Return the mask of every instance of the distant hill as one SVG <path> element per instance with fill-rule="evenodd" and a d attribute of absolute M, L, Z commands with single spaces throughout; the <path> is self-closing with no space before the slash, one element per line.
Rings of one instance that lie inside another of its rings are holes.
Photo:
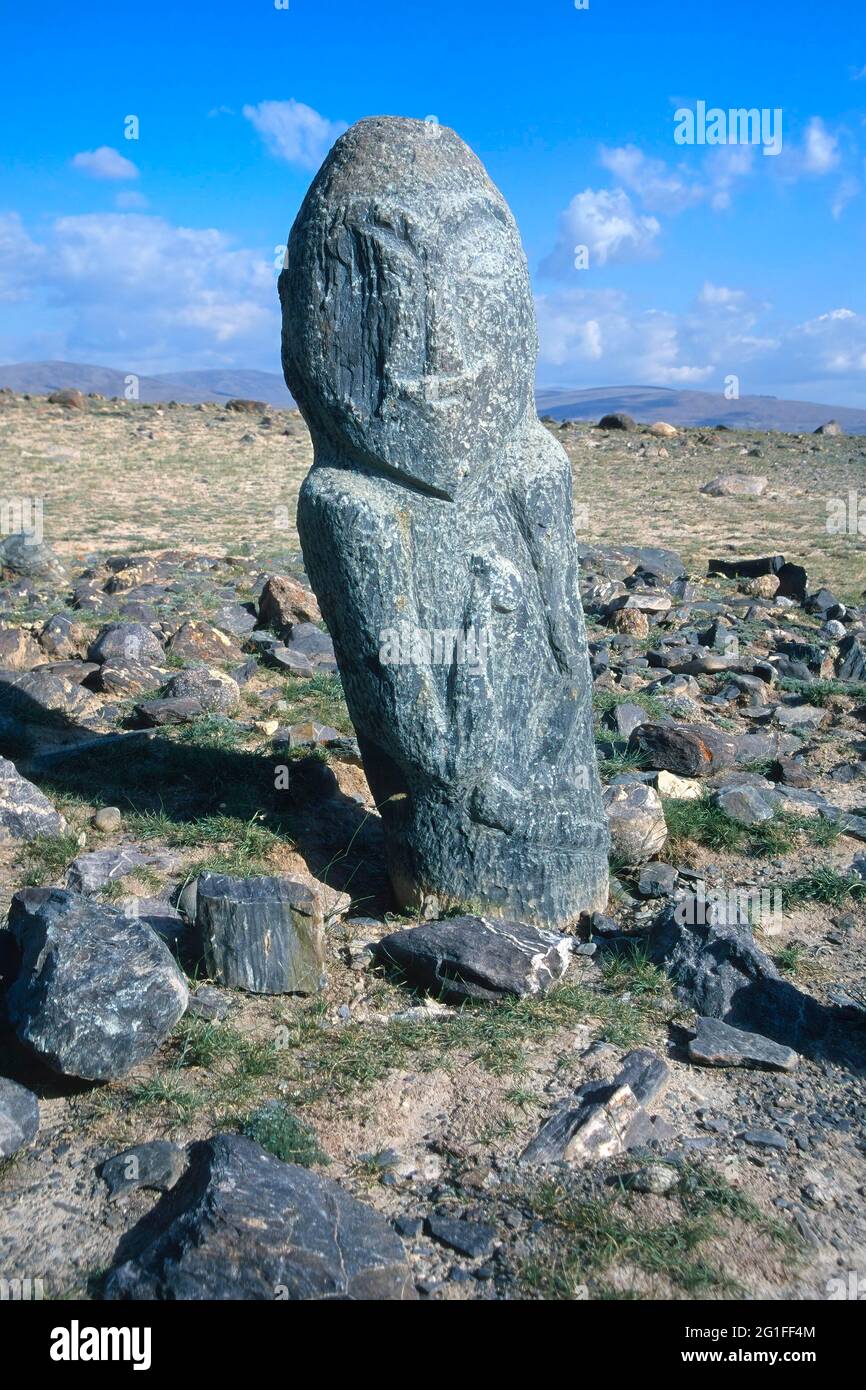
<path fill-rule="evenodd" d="M 261 400 L 280 408 L 291 408 L 294 403 L 281 377 L 275 374 L 253 370 L 231 369 L 204 370 L 139 376 L 139 400 L 150 403 L 172 400 L 184 403 L 223 402 L 234 397 Z M 64 388 L 76 388 L 86 393 L 96 392 L 106 396 L 124 396 L 127 373 L 104 367 L 59 361 L 0 365 L 0 387 L 7 386 L 20 393 L 45 394 Z"/>
<path fill-rule="evenodd" d="M 709 426 L 724 424 L 731 428 L 807 433 L 831 419 L 836 419 L 847 434 L 866 434 L 866 409 L 784 400 L 772 396 L 744 395 L 738 400 L 728 400 L 716 393 L 642 386 L 619 386 L 581 390 L 566 388 L 539 388 L 536 394 L 539 413 L 558 419 L 598 419 L 605 414 L 624 410 L 637 421 L 647 423 L 663 420 L 676 426 Z"/>
<path fill-rule="evenodd" d="M 661 419 L 678 426 L 711 426 L 724 423 L 731 428 L 808 433 L 833 417 L 849 434 L 866 434 L 866 409 L 784 400 L 769 396 L 746 395 L 735 401 L 710 392 L 642 386 L 618 386 L 577 390 L 569 387 L 539 388 L 536 394 L 539 413 L 558 419 L 596 420 L 606 413 L 625 411 L 641 422 L 649 423 Z M 139 399 L 149 403 L 172 400 L 185 403 L 224 402 L 233 397 L 257 399 L 279 408 L 290 408 L 294 403 L 281 378 L 274 373 L 237 369 L 212 369 L 139 376 Z M 42 394 L 69 387 L 110 396 L 124 396 L 126 373 L 98 366 L 55 361 L 0 365 L 0 384 L 21 393 Z"/>

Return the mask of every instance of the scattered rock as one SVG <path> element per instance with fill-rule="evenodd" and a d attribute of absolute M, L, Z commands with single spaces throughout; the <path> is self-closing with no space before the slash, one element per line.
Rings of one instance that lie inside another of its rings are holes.
<path fill-rule="evenodd" d="M 161 644 L 149 627 L 137 622 L 125 623 L 112 623 L 102 628 L 88 650 L 88 659 L 101 665 L 110 660 L 116 663 L 131 664 L 140 667 L 164 665 L 165 653 Z"/>
<path fill-rule="evenodd" d="M 571 954 L 571 940 L 525 924 L 475 916 L 466 916 L 431 922 L 386 936 L 375 947 L 379 959 L 400 970 L 409 982 L 430 990 L 450 1003 L 471 1000 L 495 1001 L 507 996 L 541 995 L 565 973 Z"/>
<path fill-rule="evenodd" d="M 496 1229 L 491 1225 L 464 1219 L 432 1214 L 424 1220 L 424 1228 L 427 1234 L 438 1243 L 468 1258 L 475 1259 L 488 1255 L 492 1249 L 496 1236 Z"/>
<path fill-rule="evenodd" d="M 12 762 L 0 756 L 0 843 L 4 842 L 34 839 L 36 836 L 55 837 L 62 835 L 66 829 L 66 822 L 43 793 L 19 773 Z"/>
<path fill-rule="evenodd" d="M 629 741 L 629 748 L 642 756 L 648 765 L 658 770 L 664 770 L 685 778 L 706 778 L 733 765 L 736 759 L 736 744 L 729 735 L 709 724 L 682 724 L 648 721 L 634 730 Z"/>
<path fill-rule="evenodd" d="M 667 840 L 667 827 L 662 804 L 656 791 L 648 784 L 635 782 L 622 785 L 611 785 L 603 792 L 603 805 L 608 818 L 612 847 L 627 863 L 635 865 L 651 859 L 660 852 Z"/>
<path fill-rule="evenodd" d="M 104 1162 L 99 1173 L 108 1186 L 109 1196 L 113 1199 L 140 1188 L 165 1192 L 171 1189 L 178 1182 L 186 1167 L 186 1151 L 181 1145 L 168 1141 L 161 1140 L 142 1143 L 121 1152 Z"/>
<path fill-rule="evenodd" d="M 236 709 L 240 701 L 240 688 L 234 679 L 221 671 L 203 666 L 196 666 L 180 672 L 169 680 L 165 688 L 165 697 L 172 700 L 183 699 L 195 700 L 203 711 L 229 714 Z"/>
<path fill-rule="evenodd" d="M 632 417 L 624 412 L 613 412 L 603 416 L 598 423 L 598 427 L 605 430 L 628 431 L 633 431 L 637 428 L 636 423 Z"/>
<path fill-rule="evenodd" d="M 261 594 L 258 613 L 259 623 L 280 633 L 289 633 L 295 625 L 307 623 L 318 624 L 323 620 L 315 595 L 297 581 L 287 576 L 275 575 L 268 579 Z"/>
<path fill-rule="evenodd" d="M 67 890 L 29 888 L 14 894 L 8 922 L 21 952 L 20 970 L 7 992 L 7 1010 L 15 1035 L 55 1071 L 88 1080 L 106 1080 L 125 1075 L 131 1068 L 152 1056 L 185 1011 L 188 995 L 186 984 L 168 949 L 145 924 Z"/>
<path fill-rule="evenodd" d="M 734 473 L 716 477 L 700 489 L 701 493 L 714 497 L 737 496 L 761 496 L 766 488 L 769 479 L 765 476 Z"/>

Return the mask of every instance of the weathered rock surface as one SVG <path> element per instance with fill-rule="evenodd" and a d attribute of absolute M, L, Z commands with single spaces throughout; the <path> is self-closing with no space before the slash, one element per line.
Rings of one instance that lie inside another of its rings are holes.
<path fill-rule="evenodd" d="M 165 654 L 162 645 L 149 627 L 141 623 L 129 622 L 110 624 L 102 628 L 88 650 L 89 660 L 102 664 L 110 660 L 116 663 L 133 664 L 137 666 L 160 666 L 164 664 Z"/>
<path fill-rule="evenodd" d="M 91 894 L 98 892 L 141 869 L 150 868 L 170 873 L 179 861 L 177 855 L 165 850 L 145 853 L 132 846 L 110 846 L 77 856 L 67 870 L 66 887 L 76 893 Z"/>
<path fill-rule="evenodd" d="M 755 943 L 745 906 L 690 895 L 667 907 L 654 921 L 649 940 L 649 957 L 669 974 L 678 997 L 700 1015 L 721 1020 L 746 1032 L 756 1032 L 790 1047 L 800 1047 L 803 1040 L 820 1036 L 828 1024 L 822 1006 L 784 979 L 771 960 Z"/>
<path fill-rule="evenodd" d="M 399 970 L 410 984 L 420 985 L 451 1003 L 469 1000 L 497 1000 L 509 995 L 521 997 L 543 993 L 565 973 L 571 954 L 571 940 L 516 922 L 468 915 L 429 923 L 390 934 L 377 943 L 377 958 Z"/>
<path fill-rule="evenodd" d="M 633 1148 L 672 1137 L 673 1130 L 662 1118 L 648 1114 L 645 1107 L 662 1092 L 669 1078 L 669 1069 L 664 1061 L 647 1049 L 639 1049 L 624 1057 L 622 1068 L 612 1082 L 588 1082 L 578 1088 L 573 1098 L 548 1119 L 521 1155 L 521 1163 L 539 1165 L 563 1161 L 579 1163 L 614 1157 Z"/>
<path fill-rule="evenodd" d="M 37 1097 L 25 1087 L 7 1078 L 0 1076 L 0 1160 L 7 1159 L 31 1141 L 38 1131 L 40 1119 Z"/>
<path fill-rule="evenodd" d="M 273 575 L 266 582 L 259 601 L 259 623 L 281 633 L 288 632 L 297 624 L 321 622 L 321 613 L 315 595 L 289 576 Z"/>
<path fill-rule="evenodd" d="M 745 495 L 750 496 L 760 496 L 765 491 L 768 481 L 766 476 L 733 473 L 718 476 L 701 488 L 701 492 L 706 495 L 717 497 Z"/>
<path fill-rule="evenodd" d="M 731 737 L 709 724 L 682 724 L 647 721 L 634 730 L 630 738 L 629 747 L 643 756 L 651 768 L 668 771 L 682 777 L 706 778 L 733 765 L 736 757 L 736 745 Z"/>
<path fill-rule="evenodd" d="M 63 834 L 66 828 L 66 822 L 43 793 L 19 773 L 12 762 L 0 757 L 0 843 L 7 841 L 28 840 L 38 836 L 56 837 Z"/>
<path fill-rule="evenodd" d="M 7 992 L 6 1005 L 10 1021 L 17 1037 L 57 1072 L 90 1080 L 104 1080 L 123 1075 L 156 1051 L 186 1009 L 188 993 L 185 981 L 167 948 L 146 924 L 67 890 L 30 888 L 14 895 L 8 921 L 21 955 L 20 968 Z"/>
<path fill-rule="evenodd" d="M 308 885 L 292 877 L 262 877 L 236 878 L 219 874 L 205 874 L 199 877 L 197 888 L 196 921 L 200 931 L 209 973 L 220 983 L 257 994 L 314 993 L 324 984 L 324 914 L 320 896 Z"/>
<path fill-rule="evenodd" d="M 611 784 L 604 792 L 603 801 L 609 824 L 612 847 L 629 865 L 636 865 L 651 859 L 660 852 L 667 840 L 667 826 L 661 801 L 654 788 L 644 783 Z"/>
<path fill-rule="evenodd" d="M 607 891 L 607 840 L 592 738 L 589 670 L 578 588 L 570 470 L 565 453 L 536 418 L 531 393 L 537 338 L 526 264 L 513 218 L 476 158 L 451 130 L 394 117 L 361 121 L 339 139 L 316 177 L 293 227 L 280 283 L 285 377 L 312 432 L 316 460 L 302 487 L 297 516 L 305 563 L 333 641 L 370 788 L 383 816 L 390 877 L 400 903 L 444 907 L 478 901 L 486 912 L 538 924 L 571 923 L 585 910 L 603 906 Z M 475 201 L 471 221 L 464 214 L 470 193 Z"/>
<path fill-rule="evenodd" d="M 106 1297 L 125 1300 L 405 1300 L 417 1297 L 401 1242 L 383 1217 L 342 1190 L 337 1184 L 297 1165 L 283 1163 L 246 1138 L 222 1135 L 192 1146 L 187 1173 L 140 1229 L 130 1254 L 125 1249 L 107 1281 Z"/>
<path fill-rule="evenodd" d="M 65 568 L 46 542 L 39 540 L 35 532 L 24 530 L 7 535 L 0 542 L 0 571 L 9 571 L 14 575 L 32 579 L 59 582 L 65 578 Z"/>

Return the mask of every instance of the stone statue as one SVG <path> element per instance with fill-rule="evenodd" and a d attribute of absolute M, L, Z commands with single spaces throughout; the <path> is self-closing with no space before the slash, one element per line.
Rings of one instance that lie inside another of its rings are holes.
<path fill-rule="evenodd" d="M 400 905 L 430 917 L 457 906 L 540 925 L 566 925 L 607 903 L 608 839 L 594 752 L 590 681 L 572 514 L 571 471 L 565 453 L 536 418 L 533 390 L 537 340 L 528 270 L 514 218 L 480 162 L 454 132 L 431 123 L 398 118 L 361 120 L 338 140 L 312 183 L 293 227 L 280 280 L 284 376 L 311 431 L 316 458 L 299 494 L 298 525 L 306 567 L 330 632 L 371 790 L 383 817 L 391 882 Z"/>

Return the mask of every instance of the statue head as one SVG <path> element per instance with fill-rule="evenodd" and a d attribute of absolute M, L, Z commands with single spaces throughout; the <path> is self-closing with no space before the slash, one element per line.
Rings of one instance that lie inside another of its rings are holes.
<path fill-rule="evenodd" d="M 290 236 L 279 289 L 283 312 L 283 364 L 286 381 L 307 421 L 317 447 L 327 442 L 352 458 L 452 498 L 464 478 L 493 464 L 510 436 L 531 410 L 537 346 L 534 312 L 525 256 L 511 211 L 474 154 L 454 132 L 435 123 L 398 118 L 370 118 L 357 123 L 337 141 L 309 189 Z"/>

